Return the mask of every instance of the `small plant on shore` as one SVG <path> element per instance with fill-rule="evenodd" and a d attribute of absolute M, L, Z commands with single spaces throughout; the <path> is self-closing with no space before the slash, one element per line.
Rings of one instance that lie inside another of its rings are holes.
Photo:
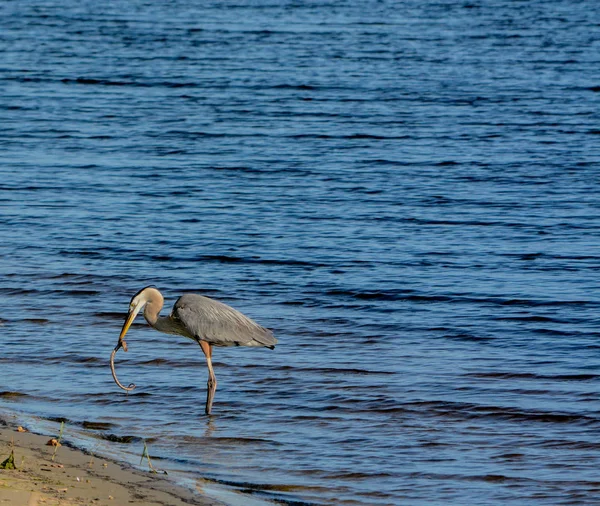
<path fill-rule="evenodd" d="M 141 456 L 140 465 L 141 465 L 144 458 L 145 457 L 147 458 L 149 467 L 151 472 L 154 473 L 158 473 L 152 465 L 150 457 L 145 439 L 144 441 L 144 445 L 143 452 Z"/>
<path fill-rule="evenodd" d="M 11 452 L 8 458 L 1 463 L 0 464 L 0 469 L 10 469 L 17 470 L 16 466 L 14 462 L 14 437 L 11 441 Z"/>
<path fill-rule="evenodd" d="M 0 464 L 0 469 L 17 469 L 14 462 L 14 450 L 11 450 L 9 457 Z"/>
<path fill-rule="evenodd" d="M 64 421 L 61 421 L 61 424 L 59 434 L 57 441 L 57 443 L 54 447 L 54 451 L 51 460 L 54 461 L 56 454 L 58 448 L 61 444 L 64 428 Z"/>

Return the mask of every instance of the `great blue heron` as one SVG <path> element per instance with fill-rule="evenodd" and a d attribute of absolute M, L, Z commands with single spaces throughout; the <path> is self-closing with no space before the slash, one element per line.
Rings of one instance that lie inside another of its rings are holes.
<path fill-rule="evenodd" d="M 127 352 L 127 345 L 124 338 L 129 328 L 139 312 L 144 308 L 144 317 L 153 328 L 164 333 L 181 335 L 198 342 L 206 358 L 209 376 L 207 386 L 206 415 L 210 414 L 217 384 L 212 365 L 212 346 L 258 346 L 273 349 L 278 342 L 270 330 L 262 327 L 238 311 L 223 303 L 198 294 L 184 294 L 176 301 L 170 315 L 166 317 L 159 316 L 165 300 L 159 290 L 152 286 L 148 286 L 136 293 L 131 300 L 128 314 L 121 331 L 118 343 L 112 352 L 110 361 L 112 374 L 117 386 L 130 392 L 136 387 L 133 383 L 126 387 L 121 384 L 117 378 L 114 366 L 114 357 L 121 346 Z"/>

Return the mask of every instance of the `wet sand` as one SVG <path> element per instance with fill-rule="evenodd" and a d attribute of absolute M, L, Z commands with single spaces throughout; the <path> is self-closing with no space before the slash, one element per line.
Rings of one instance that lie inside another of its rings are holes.
<path fill-rule="evenodd" d="M 70 506 L 97 505 L 118 506 L 123 505 L 168 506 L 199 505 L 204 506 L 221 504 L 199 494 L 173 484 L 164 475 L 141 471 L 125 464 L 90 455 L 64 444 L 57 449 L 53 460 L 54 447 L 46 443 L 56 435 L 41 435 L 18 431 L 16 426 L 11 426 L 0 420 L 0 464 L 14 451 L 14 462 L 17 469 L 0 469 L 0 505 L 23 506 Z"/>

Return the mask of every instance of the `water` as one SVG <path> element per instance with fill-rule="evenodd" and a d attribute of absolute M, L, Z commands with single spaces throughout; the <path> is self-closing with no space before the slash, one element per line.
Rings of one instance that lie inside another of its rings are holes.
<path fill-rule="evenodd" d="M 600 493 L 599 313 L 600 151 L 600 3 L 562 0 L 536 1 L 266 2 L 84 2 L 3 2 L 0 7 L 0 200 L 1 410 L 51 430 L 67 418 L 65 435 L 92 449 L 138 461 L 146 437 L 157 467 L 232 503 L 379 505 L 400 504 L 593 504 Z M 218 386 L 212 418 L 203 416 L 207 373 L 201 349 L 185 339 L 159 334 L 139 320 L 128 335 L 129 352 L 117 355 L 119 379 L 139 385 L 128 397 L 113 384 L 107 363 L 132 295 L 150 282 L 162 289 L 169 307 L 182 292 L 198 292 L 229 303 L 273 330 L 281 342 L 275 351 L 237 348 L 214 351 Z"/>

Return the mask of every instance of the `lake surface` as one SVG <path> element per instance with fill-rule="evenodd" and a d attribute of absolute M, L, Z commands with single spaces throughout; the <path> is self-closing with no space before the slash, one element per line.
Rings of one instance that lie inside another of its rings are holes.
<path fill-rule="evenodd" d="M 85 2 L 68 0 L 3 2 L 0 6 L 0 407 L 3 414 L 51 433 L 65 419 L 65 437 L 95 452 L 113 454 L 138 464 L 145 437 L 157 468 L 230 504 L 350 505 L 447 504 L 597 504 L 600 483 L 600 3 L 568 1 L 450 1 L 212 2 L 172 1 Z M 140 317 L 128 335 L 129 352 L 117 355 L 119 379 L 139 385 L 129 396 L 115 386 L 107 364 L 133 293 L 153 283 L 166 295 L 165 315 L 180 294 L 195 291 L 228 303 L 274 331 L 280 342 L 276 349 L 216 348 L 213 361 L 219 384 L 211 418 L 204 415 L 207 372 L 203 353 L 192 341 L 155 332 Z"/>

